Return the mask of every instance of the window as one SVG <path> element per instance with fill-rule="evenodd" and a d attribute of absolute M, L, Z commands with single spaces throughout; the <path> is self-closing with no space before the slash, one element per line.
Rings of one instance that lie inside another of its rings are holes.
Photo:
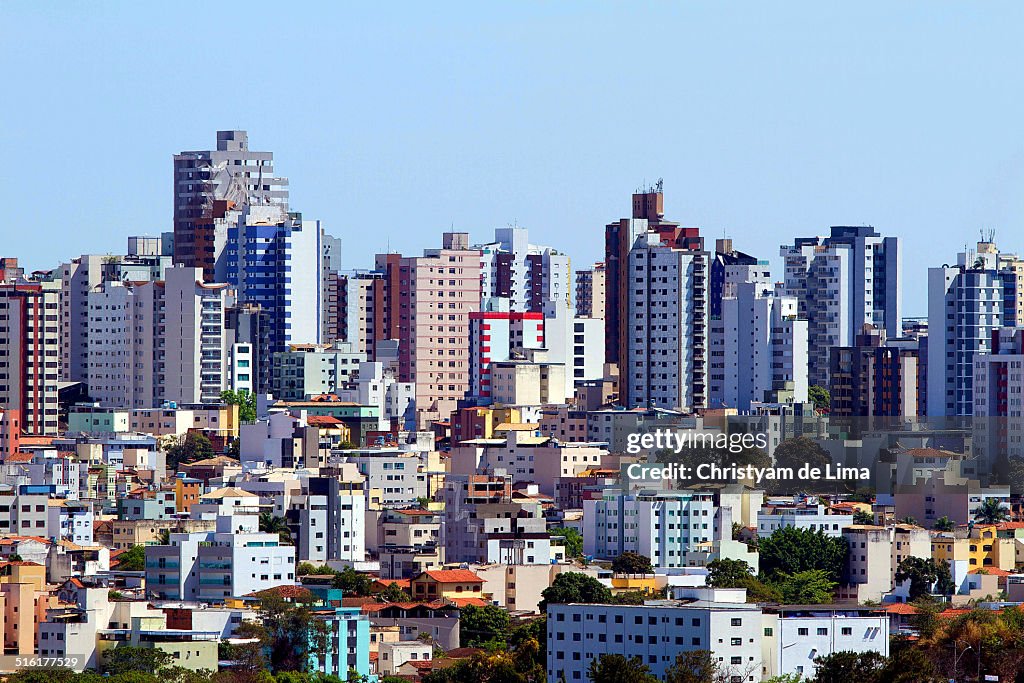
<path fill-rule="evenodd" d="M 809 634 L 809 630 L 806 628 L 799 628 L 798 631 L 798 635 L 801 636 L 806 636 Z"/>

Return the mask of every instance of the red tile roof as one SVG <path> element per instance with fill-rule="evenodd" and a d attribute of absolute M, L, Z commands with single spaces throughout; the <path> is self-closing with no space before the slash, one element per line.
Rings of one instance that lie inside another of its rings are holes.
<path fill-rule="evenodd" d="M 479 598 L 452 598 L 451 600 L 457 607 L 462 608 L 471 605 L 477 607 L 486 607 L 489 603 Z"/>
<path fill-rule="evenodd" d="M 441 583 L 483 583 L 483 579 L 470 570 L 458 569 L 460 570 L 430 570 L 423 572 L 420 576 L 426 575 L 428 578 Z"/>

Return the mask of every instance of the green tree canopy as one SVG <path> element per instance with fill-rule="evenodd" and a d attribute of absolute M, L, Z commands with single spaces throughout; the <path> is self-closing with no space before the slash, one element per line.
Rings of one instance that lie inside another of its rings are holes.
<path fill-rule="evenodd" d="M 145 571 L 145 548 L 141 545 L 134 545 L 123 553 L 117 557 L 118 561 L 117 570 L 122 571 Z"/>
<path fill-rule="evenodd" d="M 123 674 L 129 672 L 141 672 L 149 674 L 157 674 L 162 668 L 170 666 L 173 661 L 173 655 L 157 648 L 126 646 L 122 645 L 106 652 L 103 658 L 103 667 L 106 672 L 112 675 Z"/>
<path fill-rule="evenodd" d="M 577 529 L 569 527 L 557 527 L 549 530 L 549 535 L 563 537 L 566 556 L 569 558 L 577 558 L 583 556 L 583 539 L 582 535 Z"/>
<path fill-rule="evenodd" d="M 256 396 L 246 390 L 242 390 L 237 392 L 232 390 L 224 390 L 220 396 L 221 400 L 226 404 L 239 406 L 239 420 L 244 423 L 247 422 L 255 422 L 257 417 L 256 402 Z"/>
<path fill-rule="evenodd" d="M 214 453 L 212 443 L 209 438 L 198 432 L 189 432 L 183 441 L 166 449 L 166 468 L 176 471 L 182 462 L 192 462 L 212 457 Z"/>
<path fill-rule="evenodd" d="M 460 646 L 465 647 L 484 647 L 494 644 L 503 644 L 508 641 L 510 626 L 510 615 L 505 609 L 491 605 L 480 607 L 468 605 L 460 610 L 459 628 L 460 634 Z"/>
<path fill-rule="evenodd" d="M 983 524 L 996 524 L 1005 521 L 1009 518 L 1009 511 L 1003 507 L 1001 501 L 995 498 L 986 498 L 976 510 L 974 515 L 975 520 Z"/>
<path fill-rule="evenodd" d="M 590 603 L 610 604 L 614 602 L 610 589 L 591 576 L 577 572 L 562 572 L 556 576 L 551 586 L 542 591 L 541 611 L 545 612 L 547 604 Z"/>
<path fill-rule="evenodd" d="M 631 552 L 624 552 L 613 560 L 612 565 L 613 572 L 621 574 L 652 574 L 654 571 L 650 558 L 640 554 Z"/>
<path fill-rule="evenodd" d="M 843 539 L 826 536 L 821 529 L 815 530 L 792 527 L 782 527 L 760 542 L 760 563 L 763 579 L 770 581 L 783 574 L 791 575 L 810 570 L 822 570 L 830 581 L 841 582 L 845 570 L 848 547 Z"/>
<path fill-rule="evenodd" d="M 587 673 L 588 679 L 593 683 L 658 683 L 658 679 L 650 673 L 650 669 L 642 661 L 638 656 L 627 660 L 623 655 L 613 654 L 606 654 L 591 660 Z"/>
<path fill-rule="evenodd" d="M 849 651 L 841 651 L 813 660 L 817 666 L 814 683 L 874 683 L 885 666 L 886 662 L 885 658 L 877 652 L 867 652 L 857 653 Z"/>
<path fill-rule="evenodd" d="M 835 590 L 838 584 L 830 579 L 823 570 L 808 570 L 791 575 L 781 575 L 774 585 L 781 594 L 783 601 L 790 604 L 828 604 L 833 602 Z"/>
<path fill-rule="evenodd" d="M 937 519 L 933 525 L 933 529 L 937 531 L 947 532 L 952 531 L 956 528 L 956 524 L 947 516 L 943 516 Z"/>
<path fill-rule="evenodd" d="M 823 412 L 830 412 L 831 402 L 830 392 L 826 388 L 819 385 L 811 385 L 808 389 L 808 398 L 814 405 L 816 410 Z"/>
<path fill-rule="evenodd" d="M 946 561 L 937 561 L 933 558 L 924 558 L 912 556 L 908 556 L 901 561 L 897 568 L 895 579 L 898 583 L 910 580 L 908 595 L 910 601 L 929 595 L 934 591 L 938 593 L 948 595 L 952 593 L 954 588 L 949 565 Z"/>
<path fill-rule="evenodd" d="M 666 671 L 665 683 L 716 683 L 717 665 L 710 651 L 706 650 L 693 650 L 677 655 L 675 661 Z"/>

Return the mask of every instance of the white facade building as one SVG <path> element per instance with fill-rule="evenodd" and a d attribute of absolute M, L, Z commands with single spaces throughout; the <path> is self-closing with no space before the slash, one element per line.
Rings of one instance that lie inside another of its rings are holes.
<path fill-rule="evenodd" d="M 724 298 L 721 303 L 721 318 L 711 322 L 710 343 L 711 347 L 709 371 L 710 403 L 711 408 L 735 408 L 742 412 L 749 411 L 752 402 L 779 402 L 785 400 L 801 403 L 807 401 L 808 379 L 808 334 L 807 321 L 798 319 L 798 300 L 794 297 L 776 297 L 760 283 L 745 282 L 732 285 L 733 296 Z"/>
<path fill-rule="evenodd" d="M 655 567 L 667 568 L 687 566 L 687 554 L 699 544 L 712 542 L 722 537 L 719 528 L 721 518 L 713 493 L 696 491 L 677 492 L 645 491 L 626 493 L 616 489 L 608 489 L 600 500 L 584 500 L 584 554 L 598 558 L 612 559 L 628 551 L 649 557 Z"/>
<path fill-rule="evenodd" d="M 662 243 L 659 233 L 647 232 L 638 237 L 629 254 L 628 301 L 628 317 L 622 324 L 628 326 L 626 368 L 620 368 L 620 374 L 627 374 L 625 403 L 627 407 L 657 407 L 671 409 L 692 409 L 706 406 L 707 396 L 707 348 L 708 318 L 706 305 L 708 252 L 674 248 Z"/>

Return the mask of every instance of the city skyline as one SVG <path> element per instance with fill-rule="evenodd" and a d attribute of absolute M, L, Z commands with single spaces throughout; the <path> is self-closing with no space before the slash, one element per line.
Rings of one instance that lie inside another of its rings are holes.
<path fill-rule="evenodd" d="M 831 225 L 871 225 L 906 242 L 908 281 L 924 280 L 927 267 L 948 263 L 984 229 L 994 229 L 1002 249 L 1020 252 L 1024 157 L 1016 123 L 1024 111 L 1002 66 L 1018 7 L 1007 3 L 991 13 L 949 6 L 887 7 L 884 21 L 871 13 L 793 4 L 722 19 L 699 6 L 631 12 L 605 7 L 584 11 L 581 5 L 535 8 L 515 16 L 490 8 L 465 17 L 406 6 L 363 17 L 358 9 L 307 6 L 279 18 L 256 7 L 245 16 L 214 7 L 205 22 L 186 24 L 187 16 L 164 8 L 122 9 L 110 4 L 58 13 L 27 5 L 5 4 L 3 59 L 15 66 L 8 89 L 22 105 L 6 111 L 0 143 L 19 163 L 4 191 L 12 224 L 35 227 L 6 233 L 8 249 L 32 269 L 54 268 L 64 256 L 51 248 L 58 239 L 68 253 L 120 251 L 127 235 L 169 231 L 173 212 L 166 189 L 173 153 L 210 146 L 213 130 L 248 129 L 255 149 L 273 150 L 280 173 L 291 180 L 293 204 L 343 240 L 343 267 L 367 267 L 377 252 L 417 253 L 442 229 L 468 230 L 475 241 L 503 225 L 525 225 L 539 241 L 566 250 L 578 270 L 600 259 L 602 226 L 626 212 L 625 194 L 664 177 L 667 214 L 710 239 L 728 235 L 740 250 L 771 261 L 774 279 L 782 279 L 776 250 L 792 235 L 826 234 Z M 232 68 L 230 49 L 171 50 L 177 35 L 187 35 L 199 45 L 216 45 L 218 25 L 257 37 L 271 28 L 270 20 L 309 38 L 255 69 Z M 69 183 L 49 182 L 54 158 L 87 159 L 92 170 Z M 180 106 L 190 86 L 222 81 L 232 84 L 195 107 Z M 626 36 L 645 40 L 636 60 L 600 48 Z M 905 291 L 905 315 L 926 315 L 924 287 Z M 364 230 L 383 206 L 388 211 L 388 230 Z M 344 31 L 336 43 L 328 40 L 313 18 Z M 61 58 L 71 45 L 88 46 L 74 62 Z"/>

